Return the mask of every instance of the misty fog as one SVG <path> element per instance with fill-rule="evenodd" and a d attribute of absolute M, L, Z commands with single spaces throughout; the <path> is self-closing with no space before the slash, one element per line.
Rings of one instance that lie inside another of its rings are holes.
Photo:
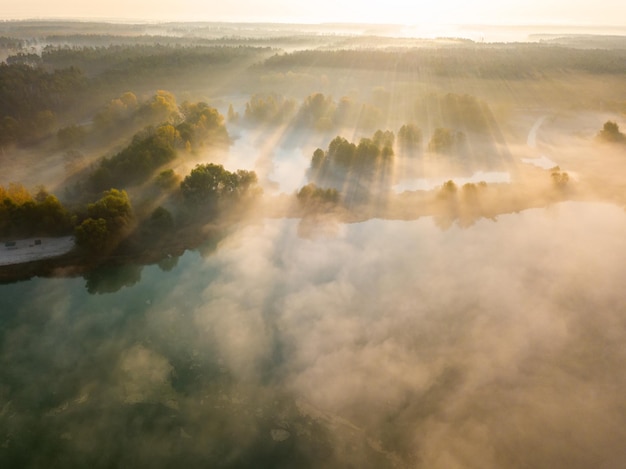
<path fill-rule="evenodd" d="M 624 459 L 623 397 L 626 328 L 622 314 L 626 215 L 612 205 L 571 202 L 478 222 L 468 230 L 453 227 L 443 233 L 431 219 L 388 222 L 376 220 L 342 226 L 332 237 L 298 238 L 296 220 L 270 220 L 244 227 L 222 240 L 213 255 L 185 254 L 170 272 L 148 266 L 116 294 L 87 295 L 82 279 L 39 279 L 27 284 L 2 286 L 3 333 L 2 368 L 5 401 L 1 415 L 5 456 L 19 466 L 19 449 L 38 441 L 41 458 L 55 457 L 79 465 L 93 461 L 96 441 L 101 463 L 161 465 L 205 462 L 210 465 L 293 467 L 294 460 L 318 467 L 398 467 L 618 467 Z"/>
<path fill-rule="evenodd" d="M 440 31 L 385 25 L 270 25 L 206 23 L 128 24 L 23 21 L 0 23 L 0 294 L 0 467 L 455 468 L 622 468 L 626 463 L 626 316 L 626 183 L 626 52 L 623 30 L 457 26 L 454 37 L 440 37 Z"/>

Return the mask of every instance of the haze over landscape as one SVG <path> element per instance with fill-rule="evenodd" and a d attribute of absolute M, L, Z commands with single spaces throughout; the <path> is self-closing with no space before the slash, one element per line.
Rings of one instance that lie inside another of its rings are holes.
<path fill-rule="evenodd" d="M 444 0 L 437 2 L 416 2 L 405 0 L 388 0 L 384 5 L 368 2 L 319 0 L 315 2 L 293 2 L 285 0 L 269 0 L 262 2 L 247 0 L 235 0 L 227 2 L 205 2 L 198 0 L 181 0 L 174 5 L 143 0 L 99 2 L 89 3 L 64 0 L 53 3 L 38 0 L 27 0 L 20 2 L 4 2 L 2 19 L 61 18 L 159 21 L 210 21 L 247 22 L 334 23 L 449 24 L 513 25 L 518 24 L 544 24 L 556 26 L 624 26 L 623 18 L 626 14 L 626 6 L 620 0 L 600 0 L 591 6 L 588 2 L 559 0 L 544 2 L 539 0 L 490 2 L 483 0 L 469 3 L 459 0 Z"/>
<path fill-rule="evenodd" d="M 321 1 L 305 4 L 276 0 L 215 3 L 182 0 L 174 5 L 139 1 L 98 3 L 25 1 L 1 4 L 0 33 L 0 467 L 449 468 L 622 468 L 626 463 L 626 315 L 626 133 L 626 5 L 622 2 L 463 2 L 452 0 L 423 4 L 394 0 L 380 4 Z"/>

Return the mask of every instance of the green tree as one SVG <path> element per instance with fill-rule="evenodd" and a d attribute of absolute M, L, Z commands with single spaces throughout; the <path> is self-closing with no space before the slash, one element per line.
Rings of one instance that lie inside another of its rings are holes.
<path fill-rule="evenodd" d="M 89 217 L 95 219 L 104 219 L 110 232 L 115 232 L 121 230 L 129 226 L 133 218 L 133 214 L 132 207 L 128 195 L 125 190 L 111 189 L 104 193 L 101 199 L 94 203 L 88 205 L 87 212 Z"/>
<path fill-rule="evenodd" d="M 324 189 L 319 187 L 313 183 L 309 183 L 298 191 L 296 195 L 298 200 L 302 206 L 310 208 L 313 206 L 322 206 L 335 205 L 339 202 L 340 196 L 338 191 L 333 188 Z"/>
<path fill-rule="evenodd" d="M 189 142 L 191 148 L 198 148 L 208 143 L 215 144 L 224 144 L 229 142 L 228 133 L 224 124 L 224 117 L 214 108 L 203 102 L 195 103 L 190 103 L 186 102 L 180 107 L 185 120 L 176 127 L 183 142 Z"/>
<path fill-rule="evenodd" d="M 337 136 L 330 142 L 327 153 L 327 159 L 345 168 L 349 167 L 352 165 L 356 152 L 356 144 L 349 142 L 344 138 L 340 136 Z"/>
<path fill-rule="evenodd" d="M 167 169 L 159 173 L 155 180 L 155 184 L 162 190 L 171 190 L 180 185 L 180 177 L 175 173 L 173 169 Z"/>
<path fill-rule="evenodd" d="M 326 156 L 325 152 L 322 149 L 318 148 L 314 151 L 313 156 L 311 162 L 311 168 L 313 169 L 317 169 L 321 168 L 324 163 L 324 160 Z"/>
<path fill-rule="evenodd" d="M 126 186 L 145 181 L 153 174 L 154 170 L 176 158 L 177 154 L 176 148 L 181 142 L 180 134 L 172 124 L 164 124 L 156 128 L 149 127 L 136 134 L 129 145 L 113 157 L 102 159 L 98 168 L 91 176 L 90 180 L 95 189 L 100 190 L 113 185 Z"/>
<path fill-rule="evenodd" d="M 138 111 L 138 103 L 137 98 L 132 92 L 125 92 L 118 98 L 112 100 L 99 112 L 94 117 L 94 123 L 97 129 L 102 130 L 106 130 L 111 127 L 115 126 L 129 120 Z"/>
<path fill-rule="evenodd" d="M 165 231 L 171 231 L 174 227 L 174 221 L 173 217 L 169 211 L 163 207 L 159 205 L 152 213 L 150 217 L 149 224 L 150 228 L 154 230 L 162 232 Z"/>
<path fill-rule="evenodd" d="M 95 219 L 93 218 L 86 218 L 75 230 L 75 237 L 77 245 L 93 253 L 104 252 L 108 246 L 110 235 L 106 220 L 102 218 Z"/>
<path fill-rule="evenodd" d="M 356 149 L 356 157 L 355 162 L 359 165 L 373 166 L 381 154 L 381 151 L 379 147 L 372 139 L 366 138 L 362 138 L 359 143 Z"/>
<path fill-rule="evenodd" d="M 165 122 L 163 121 L 175 122 L 179 121 L 180 117 L 179 109 L 175 97 L 171 92 L 163 90 L 158 90 L 153 97 L 138 109 L 139 116 L 149 119 L 150 122 Z"/>
<path fill-rule="evenodd" d="M 94 203 L 88 205 L 87 210 L 88 217 L 74 230 L 77 244 L 93 254 L 105 254 L 117 245 L 129 232 L 133 219 L 133 213 L 130 201 L 125 190 L 111 189 L 104 193 L 101 199 Z"/>
<path fill-rule="evenodd" d="M 206 164 L 197 165 L 191 172 L 181 183 L 181 192 L 185 201 L 194 206 L 214 206 L 218 200 L 227 197 L 239 196 L 244 194 L 257 184 L 257 176 L 253 171 L 239 170 L 233 173 L 226 170 L 220 165 L 210 163 Z"/>

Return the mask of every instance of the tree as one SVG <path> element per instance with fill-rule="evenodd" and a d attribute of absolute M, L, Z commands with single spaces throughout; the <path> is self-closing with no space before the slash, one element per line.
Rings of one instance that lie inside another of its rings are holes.
<path fill-rule="evenodd" d="M 70 232 L 72 227 L 72 220 L 69 213 L 56 197 L 40 187 L 34 198 L 21 184 L 12 184 L 6 189 L 0 186 L 0 235 L 16 235 L 23 236 L 64 234 Z"/>
<path fill-rule="evenodd" d="M 378 129 L 373 135 L 372 139 L 377 146 L 380 150 L 381 155 L 384 159 L 388 159 L 394 156 L 394 152 L 393 148 L 395 140 L 395 136 L 393 132 L 388 130 L 384 131 Z"/>
<path fill-rule="evenodd" d="M 19 134 L 19 125 L 18 121 L 14 118 L 10 116 L 4 116 L 0 121 L 0 148 L 8 146 L 17 142 Z"/>
<path fill-rule="evenodd" d="M 74 230 L 77 244 L 93 254 L 105 254 L 117 245 L 128 232 L 133 219 L 132 208 L 127 194 L 124 190 L 111 189 L 104 193 L 102 198 L 96 202 L 88 205 L 87 209 L 88 217 Z"/>
<path fill-rule="evenodd" d="M 33 124 L 34 128 L 32 134 L 39 137 L 47 136 L 52 132 L 55 127 L 57 123 L 57 119 L 54 113 L 50 110 L 43 110 L 37 112 L 34 119 Z"/>
<path fill-rule="evenodd" d="M 75 237 L 77 245 L 80 246 L 93 253 L 104 252 L 107 247 L 110 236 L 106 220 L 102 219 L 86 218 L 75 230 Z"/>
<path fill-rule="evenodd" d="M 228 133 L 224 124 L 224 117 L 214 108 L 203 102 L 193 103 L 184 102 L 181 108 L 182 113 L 185 118 L 183 122 L 176 127 L 183 142 L 189 142 L 191 148 L 195 148 L 200 147 L 206 143 L 218 144 L 229 143 Z"/>
<path fill-rule="evenodd" d="M 57 138 L 59 145 L 63 148 L 74 147 L 82 145 L 86 136 L 86 132 L 84 128 L 80 126 L 76 125 L 71 125 L 66 127 L 62 128 L 57 131 Z"/>
<path fill-rule="evenodd" d="M 348 97 L 341 97 L 337 105 L 336 110 L 334 116 L 334 120 L 335 124 L 340 125 L 352 125 L 358 118 L 358 112 L 359 110 L 355 103 Z"/>
<path fill-rule="evenodd" d="M 313 169 L 317 169 L 321 168 L 324 162 L 326 156 L 325 152 L 322 149 L 318 148 L 314 151 L 313 156 L 311 162 L 311 168 Z"/>
<path fill-rule="evenodd" d="M 105 130 L 113 126 L 120 124 L 129 119 L 134 115 L 138 108 L 138 103 L 137 98 L 132 92 L 125 92 L 118 98 L 111 100 L 104 109 L 94 116 L 94 123 L 96 127 L 101 130 Z"/>
<path fill-rule="evenodd" d="M 329 130 L 333 124 L 336 109 L 336 105 L 331 96 L 326 96 L 320 92 L 307 97 L 302 104 L 298 112 L 298 120 L 300 124 L 308 126 L 320 131 Z"/>
<path fill-rule="evenodd" d="M 293 99 L 288 99 L 283 96 L 274 94 L 255 94 L 246 104 L 244 116 L 247 122 L 270 124 L 278 124 L 286 122 L 292 118 L 295 111 L 296 104 Z"/>
<path fill-rule="evenodd" d="M 603 129 L 598 135 L 599 138 L 607 142 L 626 142 L 626 135 L 620 132 L 619 127 L 617 123 L 612 121 L 608 121 L 604 123 Z"/>
<path fill-rule="evenodd" d="M 356 153 L 356 145 L 347 141 L 344 137 L 337 136 L 330 142 L 327 153 L 327 159 L 341 166 L 346 168 L 351 166 Z"/>
<path fill-rule="evenodd" d="M 551 169 L 551 178 L 555 187 L 559 189 L 564 189 L 568 184 L 570 180 L 569 174 L 567 172 L 561 171 L 560 167 L 557 166 Z"/>
<path fill-rule="evenodd" d="M 373 166 L 377 162 L 378 158 L 381 154 L 380 148 L 372 139 L 366 138 L 362 138 L 359 143 L 356 149 L 356 154 L 355 163 L 358 165 Z"/>
<path fill-rule="evenodd" d="M 400 148 L 403 152 L 410 152 L 417 150 L 421 146 L 422 140 L 422 133 L 420 129 L 414 124 L 403 124 L 398 133 L 398 141 Z"/>
<path fill-rule="evenodd" d="M 112 232 L 121 230 L 129 226 L 133 218 L 133 214 L 130 200 L 125 190 L 111 189 L 104 193 L 101 199 L 94 203 L 88 205 L 87 210 L 89 217 L 95 219 L 105 219 L 108 229 Z"/>
<path fill-rule="evenodd" d="M 441 192 L 442 195 L 452 195 L 456 194 L 458 189 L 456 184 L 452 180 L 448 180 L 442 185 Z"/>
<path fill-rule="evenodd" d="M 125 187 L 132 184 L 144 181 L 150 177 L 154 170 L 176 158 L 177 154 L 176 148 L 181 144 L 181 138 L 177 129 L 172 124 L 164 124 L 156 128 L 148 127 L 134 136 L 132 142 L 124 149 L 112 157 L 102 159 L 98 168 L 90 177 L 91 183 L 95 189 L 102 190 L 115 184 Z"/>
<path fill-rule="evenodd" d="M 441 153 L 447 153 L 454 150 L 463 142 L 465 137 L 462 132 L 456 132 L 446 128 L 436 128 L 428 146 L 429 151 Z"/>
<path fill-rule="evenodd" d="M 161 232 L 170 230 L 174 228 L 174 220 L 171 214 L 168 210 L 161 206 L 158 206 L 152 213 L 150 217 L 149 226 L 153 229 Z"/>
<path fill-rule="evenodd" d="M 206 164 L 197 165 L 191 172 L 181 183 L 181 192 L 185 201 L 194 206 L 214 206 L 220 198 L 239 196 L 249 191 L 257 182 L 257 176 L 253 171 L 239 170 L 234 173 L 228 171 L 221 165 L 210 163 Z"/>
<path fill-rule="evenodd" d="M 232 104 L 229 104 L 229 107 L 227 113 L 227 119 L 229 123 L 237 123 L 239 120 L 239 113 L 235 111 Z"/>
<path fill-rule="evenodd" d="M 339 201 L 339 192 L 333 188 L 324 189 L 317 186 L 313 183 L 309 183 L 298 191 L 296 195 L 298 200 L 302 206 L 310 208 L 313 206 L 321 207 L 331 205 L 336 205 Z"/>
<path fill-rule="evenodd" d="M 180 119 L 180 112 L 174 95 L 170 92 L 163 90 L 158 90 L 153 97 L 139 109 L 139 114 L 153 122 L 165 122 L 163 121 L 175 122 Z"/>
<path fill-rule="evenodd" d="M 173 169 L 167 169 L 159 173 L 155 180 L 155 184 L 162 190 L 172 190 L 180 184 L 180 177 L 175 173 Z"/>

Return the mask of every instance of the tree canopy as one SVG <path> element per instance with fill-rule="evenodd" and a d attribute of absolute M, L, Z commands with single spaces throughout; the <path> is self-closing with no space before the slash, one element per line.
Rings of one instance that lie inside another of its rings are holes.
<path fill-rule="evenodd" d="M 20 184 L 11 184 L 7 187 L 0 186 L 0 236 L 6 237 L 11 236 L 60 235 L 71 232 L 72 220 L 70 214 L 57 198 L 41 187 L 34 196 Z"/>
<path fill-rule="evenodd" d="M 210 163 L 197 165 L 189 175 L 185 177 L 180 186 L 183 197 L 186 202 L 193 206 L 209 206 L 214 205 L 219 199 L 236 197 L 244 194 L 257 183 L 257 176 L 253 171 L 239 170 L 232 172 L 227 170 L 221 165 Z"/>
<path fill-rule="evenodd" d="M 117 245 L 128 232 L 134 219 L 131 203 L 126 191 L 115 189 L 109 189 L 97 202 L 87 205 L 87 217 L 75 229 L 75 235 L 77 244 L 93 254 L 104 254 Z"/>

